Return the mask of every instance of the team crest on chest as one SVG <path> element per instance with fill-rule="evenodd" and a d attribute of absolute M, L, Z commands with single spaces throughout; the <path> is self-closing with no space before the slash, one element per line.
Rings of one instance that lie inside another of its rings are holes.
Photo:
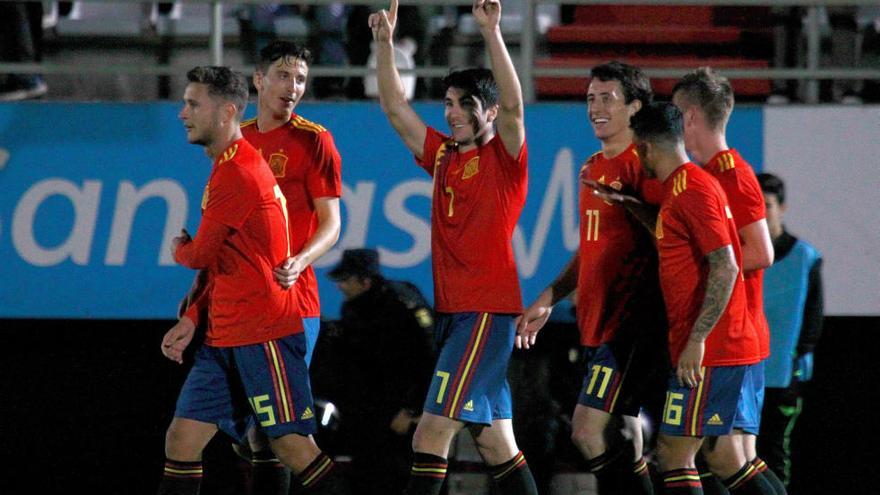
<path fill-rule="evenodd" d="M 275 177 L 284 177 L 286 170 L 286 165 L 289 157 L 279 150 L 278 152 L 271 154 L 269 158 L 268 163 Z"/>
<path fill-rule="evenodd" d="M 471 178 L 479 173 L 479 156 L 476 156 L 468 161 L 463 168 L 462 176 L 462 180 L 466 180 Z"/>

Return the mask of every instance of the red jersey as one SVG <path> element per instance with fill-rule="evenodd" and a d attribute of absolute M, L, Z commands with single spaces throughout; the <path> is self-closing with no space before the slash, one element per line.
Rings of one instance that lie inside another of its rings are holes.
<path fill-rule="evenodd" d="M 242 134 L 262 155 L 269 165 L 287 201 L 292 255 L 299 253 L 315 233 L 318 223 L 314 200 L 318 198 L 339 198 L 342 192 L 341 173 L 341 158 L 330 132 L 321 126 L 294 114 L 288 122 L 277 128 L 265 133 L 260 132 L 255 118 L 241 124 Z M 317 280 L 313 269 L 310 265 L 301 273 L 294 286 L 301 315 L 306 318 L 321 317 Z"/>
<path fill-rule="evenodd" d="M 203 219 L 195 240 L 179 246 L 174 256 L 180 263 L 191 268 L 207 269 L 210 285 L 206 296 L 209 318 L 205 343 L 217 347 L 239 346 L 260 343 L 303 331 L 302 321 L 298 313 L 294 290 L 284 290 L 274 279 L 273 269 L 291 255 L 284 198 L 269 168 L 258 152 L 245 139 L 238 139 L 215 161 L 202 201 Z"/>
<path fill-rule="evenodd" d="M 734 221 L 738 231 L 755 222 L 766 218 L 766 209 L 763 194 L 753 169 L 734 149 L 718 152 L 706 165 L 705 169 L 716 178 L 727 196 Z M 770 352 L 770 340 L 769 327 L 763 309 L 763 268 L 744 273 L 747 301 L 759 340 L 762 358 L 768 357 Z"/>
<path fill-rule="evenodd" d="M 580 242 L 578 255 L 577 316 L 582 345 L 594 347 L 612 340 L 620 326 L 633 316 L 633 312 L 645 311 L 649 307 L 656 306 L 657 318 L 666 318 L 661 304 L 655 304 L 660 298 L 656 252 L 650 235 L 626 209 L 601 199 L 594 195 L 591 188 L 582 186 L 579 195 Z M 630 146 L 616 157 L 608 158 L 600 152 L 590 157 L 581 169 L 581 176 L 643 198 L 646 190 L 662 188 L 657 180 L 646 178 L 634 146 Z"/>
<path fill-rule="evenodd" d="M 704 302 L 709 265 L 705 258 L 706 254 L 728 245 L 733 247 L 737 261 L 741 264 L 741 250 L 736 228 L 723 191 L 717 181 L 702 169 L 691 163 L 686 163 L 675 170 L 663 183 L 667 192 L 659 213 L 655 235 L 657 242 L 660 264 L 660 280 L 667 309 L 669 324 L 669 344 L 672 365 L 676 365 Z M 703 366 L 727 366 L 751 364 L 760 361 L 759 343 L 748 310 L 741 270 L 726 309 L 706 340 Z"/>
<path fill-rule="evenodd" d="M 459 152 L 455 142 L 432 128 L 428 127 L 421 160 L 417 163 L 434 178 L 432 206 L 432 267 L 434 282 L 435 307 L 438 312 L 481 312 L 521 314 L 522 306 L 518 275 L 511 242 L 513 232 L 526 199 L 527 187 L 527 147 L 524 143 L 517 157 L 509 155 L 497 134 L 486 144 L 464 153 Z"/>

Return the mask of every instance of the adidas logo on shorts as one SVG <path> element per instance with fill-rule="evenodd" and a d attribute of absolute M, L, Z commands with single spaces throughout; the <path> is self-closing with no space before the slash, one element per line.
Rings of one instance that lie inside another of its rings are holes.
<path fill-rule="evenodd" d="M 713 426 L 719 426 L 723 425 L 723 422 L 720 417 L 718 413 L 716 413 L 708 420 L 707 424 Z"/>
<path fill-rule="evenodd" d="M 306 420 L 314 418 L 314 414 L 310 407 L 307 407 L 301 416 L 301 420 Z"/>

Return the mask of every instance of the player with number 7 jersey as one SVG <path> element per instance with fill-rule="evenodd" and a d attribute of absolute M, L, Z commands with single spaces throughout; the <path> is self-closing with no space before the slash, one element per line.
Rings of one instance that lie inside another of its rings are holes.
<path fill-rule="evenodd" d="M 239 346 L 264 342 L 304 331 L 295 300 L 295 291 L 283 289 L 274 279 L 273 269 L 290 256 L 288 217 L 284 198 L 267 163 L 245 139 L 239 139 L 216 158 L 202 201 L 203 217 L 199 230 L 200 234 L 218 230 L 229 235 L 224 238 L 209 236 L 204 246 L 193 243 L 183 244 L 175 254 L 176 261 L 193 269 L 208 269 L 212 287 L 188 309 L 186 315 L 197 324 L 201 307 L 208 304 L 210 316 L 205 343 L 217 347 Z M 220 245 L 213 245 L 212 240 L 219 240 Z"/>

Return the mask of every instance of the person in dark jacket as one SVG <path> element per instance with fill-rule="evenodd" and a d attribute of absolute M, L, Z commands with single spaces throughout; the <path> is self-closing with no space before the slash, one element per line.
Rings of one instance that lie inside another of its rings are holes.
<path fill-rule="evenodd" d="M 431 344 L 433 325 L 432 309 L 417 287 L 411 283 L 385 279 L 380 271 L 378 251 L 371 249 L 352 249 L 344 251 L 341 262 L 327 274 L 336 284 L 345 297 L 338 322 L 327 322 L 316 347 L 314 374 L 316 394 L 336 404 L 339 410 L 341 437 L 352 457 L 351 474 L 355 494 L 401 494 L 406 485 L 412 460 L 411 445 L 414 426 L 418 421 L 435 362 Z"/>

